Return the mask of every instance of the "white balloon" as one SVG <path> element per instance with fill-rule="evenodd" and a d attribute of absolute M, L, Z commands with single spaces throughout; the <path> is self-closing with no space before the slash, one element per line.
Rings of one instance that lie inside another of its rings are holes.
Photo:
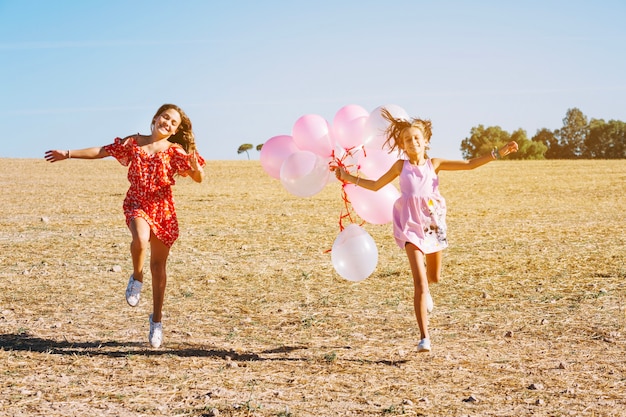
<path fill-rule="evenodd" d="M 372 237 L 359 225 L 352 223 L 346 227 L 339 233 L 333 244 L 331 254 L 331 258 L 333 266 L 338 274 L 343 278 L 349 281 L 356 282 L 362 281 L 371 275 L 377 266 L 378 256 L 378 252 L 376 244 Z"/>
<path fill-rule="evenodd" d="M 280 174 L 280 179 L 282 184 L 286 190 L 295 195 L 301 197 L 309 197 L 318 193 L 327 185 L 330 172 L 328 163 L 329 159 L 321 157 L 310 151 L 296 151 L 286 158 L 281 167 Z"/>

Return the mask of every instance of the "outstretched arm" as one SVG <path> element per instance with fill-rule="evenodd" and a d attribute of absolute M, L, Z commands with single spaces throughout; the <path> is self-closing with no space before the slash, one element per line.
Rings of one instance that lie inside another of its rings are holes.
<path fill-rule="evenodd" d="M 55 162 L 67 159 L 75 158 L 76 159 L 100 159 L 111 155 L 108 152 L 104 147 L 91 147 L 93 148 L 88 148 L 76 150 L 49 150 L 45 152 L 45 159 L 50 162 Z"/>
<path fill-rule="evenodd" d="M 488 154 L 468 160 L 447 160 L 433 157 L 432 162 L 436 172 L 443 170 L 471 170 L 479 167 L 487 163 L 499 158 L 518 151 L 518 144 L 514 141 L 512 141 L 498 150 Z"/>
<path fill-rule="evenodd" d="M 364 179 L 353 175 L 349 173 L 342 167 L 335 168 L 335 174 L 338 179 L 345 182 L 349 182 L 362 187 L 373 191 L 377 191 L 395 179 L 401 172 L 404 161 L 403 160 L 399 160 L 394 163 L 390 169 L 377 180 Z"/>

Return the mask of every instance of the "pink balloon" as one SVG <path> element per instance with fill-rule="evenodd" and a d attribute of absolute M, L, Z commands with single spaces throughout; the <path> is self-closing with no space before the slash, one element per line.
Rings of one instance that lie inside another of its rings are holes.
<path fill-rule="evenodd" d="M 300 150 L 291 136 L 287 135 L 279 135 L 268 139 L 262 146 L 260 154 L 260 161 L 263 168 L 267 174 L 276 179 L 280 179 L 280 170 L 285 159 L 293 153 Z"/>
<path fill-rule="evenodd" d="M 325 157 L 331 156 L 334 144 L 330 134 L 330 130 L 328 122 L 321 116 L 313 114 L 301 116 L 295 123 L 292 130 L 293 138 L 297 146 L 302 150 L 310 151 L 320 156 Z"/>
<path fill-rule="evenodd" d="M 341 108 L 335 115 L 333 120 L 332 131 L 336 142 L 346 149 L 354 148 L 363 144 L 365 131 L 365 126 L 369 116 L 369 112 L 360 106 L 356 105 L 348 105 Z"/>
<path fill-rule="evenodd" d="M 378 251 L 374 240 L 363 228 L 355 224 L 350 224 L 339 233 L 333 244 L 331 254 L 331 259 L 333 266 L 338 274 L 346 280 L 356 282 L 364 280 L 371 275 L 377 266 L 378 256 Z"/>
<path fill-rule="evenodd" d="M 286 158 L 280 170 L 280 179 L 282 184 L 286 190 L 295 195 L 301 197 L 309 197 L 318 193 L 327 185 L 330 172 L 327 158 L 323 158 L 309 151 L 297 151 Z"/>
<path fill-rule="evenodd" d="M 363 145 L 365 138 L 366 130 L 365 130 L 368 117 L 364 116 L 339 125 L 334 125 L 332 130 L 335 141 L 344 148 L 347 149 L 355 148 Z"/>
<path fill-rule="evenodd" d="M 363 174 L 368 178 L 373 179 L 377 179 L 387 172 L 398 159 L 398 155 L 396 151 L 390 153 L 385 149 L 379 149 L 367 148 L 365 151 L 365 155 L 359 159 L 360 169 Z"/>
<path fill-rule="evenodd" d="M 410 117 L 406 111 L 399 106 L 392 104 L 387 104 L 389 105 L 379 106 L 371 112 L 365 127 L 365 135 L 364 144 L 371 148 L 381 149 L 386 140 L 385 131 L 390 123 L 385 119 L 383 117 L 381 113 L 382 108 L 386 108 L 395 118 L 410 120 Z"/>
<path fill-rule="evenodd" d="M 393 218 L 393 207 L 396 201 L 400 197 L 400 193 L 391 182 L 376 192 L 350 184 L 345 184 L 345 189 L 347 196 L 358 216 L 367 222 L 374 224 L 385 224 L 391 222 Z"/>

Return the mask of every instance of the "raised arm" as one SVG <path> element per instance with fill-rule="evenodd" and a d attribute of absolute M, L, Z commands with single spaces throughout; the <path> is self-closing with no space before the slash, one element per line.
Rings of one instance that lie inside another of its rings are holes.
<path fill-rule="evenodd" d="M 104 147 L 91 147 L 93 148 L 88 148 L 76 150 L 49 150 L 45 152 L 45 159 L 50 162 L 55 162 L 63 160 L 72 158 L 77 159 L 100 159 L 105 157 L 110 156 Z"/>
<path fill-rule="evenodd" d="M 443 170 L 471 170 L 479 167 L 487 163 L 499 158 L 518 151 L 518 145 L 515 141 L 511 141 L 500 149 L 488 154 L 468 160 L 448 160 L 437 158 L 431 159 L 436 172 Z"/>
<path fill-rule="evenodd" d="M 356 185 L 373 191 L 377 191 L 398 177 L 401 172 L 404 161 L 398 159 L 386 173 L 376 180 L 372 180 L 358 177 L 351 174 L 341 167 L 337 167 L 335 170 L 336 177 L 340 180 L 352 183 Z"/>
<path fill-rule="evenodd" d="M 190 176 L 195 182 L 200 183 L 203 181 L 205 175 L 203 167 L 199 164 L 196 151 L 191 156 L 190 160 L 191 170 L 186 171 L 181 175 L 186 176 Z"/>

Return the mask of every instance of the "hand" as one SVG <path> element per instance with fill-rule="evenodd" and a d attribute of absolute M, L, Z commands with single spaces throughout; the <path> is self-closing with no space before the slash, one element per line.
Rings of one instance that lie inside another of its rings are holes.
<path fill-rule="evenodd" d="M 198 160 L 198 156 L 197 152 L 194 151 L 191 155 L 190 160 L 190 165 L 193 171 L 198 171 L 201 169 Z"/>
<path fill-rule="evenodd" d="M 513 153 L 517 152 L 519 148 L 518 144 L 514 141 L 512 141 L 505 145 L 497 152 L 503 157 L 511 153 Z"/>
<path fill-rule="evenodd" d="M 336 178 L 341 181 L 346 181 L 343 179 L 346 174 L 346 172 L 344 168 L 338 166 L 334 168 Z"/>
<path fill-rule="evenodd" d="M 49 150 L 45 152 L 45 159 L 49 162 L 55 162 L 60 161 L 65 159 L 69 159 L 70 155 L 70 151 L 68 150 Z"/>

